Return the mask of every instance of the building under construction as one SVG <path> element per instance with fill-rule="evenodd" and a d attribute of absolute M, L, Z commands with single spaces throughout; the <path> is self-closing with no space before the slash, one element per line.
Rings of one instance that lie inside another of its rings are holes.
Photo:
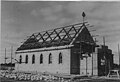
<path fill-rule="evenodd" d="M 99 65 L 101 61 L 101 56 L 104 54 L 96 53 L 100 50 L 95 51 L 96 44 L 88 29 L 85 22 L 77 24 L 75 24 L 63 27 L 50 30 L 32 34 L 17 50 L 16 53 L 16 59 L 20 61 L 17 64 L 16 62 L 15 69 L 17 71 L 31 71 L 55 73 L 70 74 L 96 75 L 102 75 L 99 73 L 104 72 L 106 71 L 100 69 L 104 69 L 99 66 Z M 110 62 L 109 67 L 110 69 L 112 62 L 114 61 Z M 108 55 L 111 55 L 112 53 L 113 52 L 109 52 Z M 113 57 L 112 55 L 111 57 Z M 109 60 L 111 60 L 110 58 Z M 107 61 L 107 58 L 106 59 Z M 105 64 L 106 66 L 106 63 Z"/>

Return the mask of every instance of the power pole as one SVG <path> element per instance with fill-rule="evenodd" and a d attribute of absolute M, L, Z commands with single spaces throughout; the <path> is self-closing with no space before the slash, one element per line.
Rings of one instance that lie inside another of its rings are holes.
<path fill-rule="evenodd" d="M 105 76 L 107 73 L 107 67 L 106 69 L 107 65 L 106 67 L 107 63 L 106 59 L 106 54 L 105 51 L 106 53 L 105 48 L 105 37 L 103 35 L 103 50 L 104 56 L 102 57 L 105 57 L 104 60 L 105 58 Z"/>
<path fill-rule="evenodd" d="M 103 35 L 103 44 L 105 47 L 105 37 Z"/>
<path fill-rule="evenodd" d="M 6 63 L 6 47 L 5 49 L 5 65 Z"/>
<path fill-rule="evenodd" d="M 87 76 L 88 65 L 87 62 L 88 64 L 87 58 L 88 58 L 86 54 L 86 74 Z"/>
<path fill-rule="evenodd" d="M 118 45 L 118 49 L 119 61 L 119 66 L 120 64 L 120 55 L 119 44 Z"/>
<path fill-rule="evenodd" d="M 82 45 L 80 41 L 80 61 L 79 66 L 80 64 L 79 68 L 80 66 L 79 72 L 81 75 L 81 63 L 82 51 Z"/>
<path fill-rule="evenodd" d="M 11 71 L 12 69 L 12 56 L 13 52 L 12 54 L 13 50 L 13 46 L 11 46 Z"/>
<path fill-rule="evenodd" d="M 92 76 L 93 74 L 93 52 L 94 46 L 92 44 Z"/>

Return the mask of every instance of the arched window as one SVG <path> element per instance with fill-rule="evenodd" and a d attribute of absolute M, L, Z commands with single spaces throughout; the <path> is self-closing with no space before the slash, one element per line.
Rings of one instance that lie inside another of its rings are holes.
<path fill-rule="evenodd" d="M 35 55 L 33 53 L 32 60 L 32 64 L 36 63 L 35 62 Z"/>
<path fill-rule="evenodd" d="M 21 65 L 22 61 L 22 56 L 20 54 L 19 62 Z"/>
<path fill-rule="evenodd" d="M 59 56 L 59 64 L 62 63 L 62 53 L 60 51 Z"/>
<path fill-rule="evenodd" d="M 52 54 L 50 52 L 49 57 L 49 62 L 47 63 L 51 64 L 52 62 Z"/>
<path fill-rule="evenodd" d="M 40 64 L 44 63 L 43 62 L 43 54 L 41 54 L 40 57 Z"/>
<path fill-rule="evenodd" d="M 28 55 L 26 55 L 25 62 L 27 65 L 28 61 Z"/>

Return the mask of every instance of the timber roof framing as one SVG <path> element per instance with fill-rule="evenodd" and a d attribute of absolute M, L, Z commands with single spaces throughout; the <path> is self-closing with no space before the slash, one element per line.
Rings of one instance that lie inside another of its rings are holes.
<path fill-rule="evenodd" d="M 80 32 L 81 32 L 82 28 L 84 28 L 86 23 L 88 23 L 86 22 L 84 23 L 80 23 L 67 26 L 63 27 L 50 30 L 37 33 L 33 33 L 21 46 L 17 49 L 17 51 L 21 50 L 34 49 L 48 47 L 56 46 L 60 46 L 69 45 L 73 43 L 73 39 L 74 41 L 75 39 Z"/>

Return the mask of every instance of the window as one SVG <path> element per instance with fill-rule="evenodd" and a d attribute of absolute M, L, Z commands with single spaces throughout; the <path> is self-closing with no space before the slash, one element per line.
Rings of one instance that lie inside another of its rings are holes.
<path fill-rule="evenodd" d="M 28 55 L 26 55 L 25 63 L 27 64 L 28 62 Z"/>
<path fill-rule="evenodd" d="M 47 63 L 51 64 L 52 62 L 52 54 L 50 52 L 49 57 L 49 62 Z"/>
<path fill-rule="evenodd" d="M 59 56 L 59 64 L 62 63 L 62 53 L 60 51 Z"/>
<path fill-rule="evenodd" d="M 33 53 L 32 60 L 32 64 L 36 63 L 35 62 L 35 55 Z"/>
<path fill-rule="evenodd" d="M 22 56 L 20 54 L 19 62 L 21 65 L 22 61 Z"/>
<path fill-rule="evenodd" d="M 44 63 L 43 62 L 43 54 L 41 54 L 40 57 L 40 64 Z"/>

